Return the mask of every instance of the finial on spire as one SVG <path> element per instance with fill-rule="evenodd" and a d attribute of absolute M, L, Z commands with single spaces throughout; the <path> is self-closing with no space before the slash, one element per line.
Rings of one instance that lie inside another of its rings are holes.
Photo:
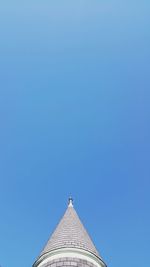
<path fill-rule="evenodd" d="M 73 198 L 71 197 L 69 197 L 68 203 L 68 207 L 73 207 Z"/>

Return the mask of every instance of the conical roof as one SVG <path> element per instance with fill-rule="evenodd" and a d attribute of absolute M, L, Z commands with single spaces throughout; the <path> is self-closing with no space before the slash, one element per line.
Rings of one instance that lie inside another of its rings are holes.
<path fill-rule="evenodd" d="M 83 225 L 80 220 L 74 208 L 72 203 L 72 199 L 70 197 L 68 207 L 65 213 L 46 245 L 41 254 L 40 257 L 44 255 L 45 253 L 50 252 L 57 249 L 66 248 L 77 248 L 85 250 L 91 253 L 100 258 L 101 258 L 92 241 Z"/>

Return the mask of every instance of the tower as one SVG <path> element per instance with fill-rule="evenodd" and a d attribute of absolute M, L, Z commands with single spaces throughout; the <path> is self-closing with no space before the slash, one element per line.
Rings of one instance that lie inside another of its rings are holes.
<path fill-rule="evenodd" d="M 33 265 L 33 267 L 106 267 L 106 265 L 99 254 L 87 232 L 80 220 L 73 206 L 73 202 L 72 198 L 69 198 L 68 208 L 52 235 L 48 241 L 45 247 Z"/>

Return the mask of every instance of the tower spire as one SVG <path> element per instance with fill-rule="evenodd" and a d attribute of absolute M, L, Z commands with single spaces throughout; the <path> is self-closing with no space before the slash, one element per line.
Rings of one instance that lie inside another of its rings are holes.
<path fill-rule="evenodd" d="M 106 266 L 94 245 L 91 239 L 79 218 L 73 206 L 73 201 L 72 197 L 69 197 L 68 202 L 68 206 L 65 213 L 48 241 L 46 245 L 37 259 L 33 265 L 33 267 L 52 267 L 54 262 L 56 266 L 64 267 L 70 267 L 77 266 L 86 267 L 106 267 Z M 56 261 L 59 262 L 60 266 L 56 264 Z"/>

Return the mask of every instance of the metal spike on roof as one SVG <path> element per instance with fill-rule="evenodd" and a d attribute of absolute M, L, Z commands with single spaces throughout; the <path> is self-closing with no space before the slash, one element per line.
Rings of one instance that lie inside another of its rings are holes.
<path fill-rule="evenodd" d="M 68 203 L 68 207 L 73 207 L 73 198 L 71 197 L 69 197 Z"/>
<path fill-rule="evenodd" d="M 86 230 L 80 220 L 73 206 L 73 199 L 69 197 L 68 207 L 64 215 L 60 221 L 58 225 L 47 243 L 40 256 L 41 256 L 48 252 L 52 251 L 56 249 L 67 248 L 77 248 L 85 250 L 94 254 L 98 257 L 100 257 L 100 256 L 93 243 Z"/>

